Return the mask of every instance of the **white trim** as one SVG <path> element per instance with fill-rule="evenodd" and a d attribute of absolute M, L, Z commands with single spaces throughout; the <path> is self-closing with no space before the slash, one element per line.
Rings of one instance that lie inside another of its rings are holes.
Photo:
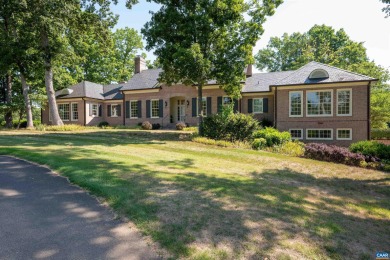
<path fill-rule="evenodd" d="M 252 110 L 253 114 L 263 114 L 264 112 L 264 98 L 253 98 L 252 101 Z M 254 102 L 256 99 L 261 100 L 262 100 L 262 111 L 260 112 L 255 112 L 255 106 Z"/>
<path fill-rule="evenodd" d="M 365 81 L 346 82 L 328 83 L 314 83 L 310 84 L 292 85 L 283 85 L 273 86 L 270 88 L 278 88 L 278 91 L 281 87 L 283 90 L 287 90 L 302 89 L 324 88 L 339 87 L 359 87 L 363 86 L 367 87 L 367 84 L 371 81 L 369 80 Z"/>
<path fill-rule="evenodd" d="M 331 128 L 307 128 L 306 131 L 306 140 L 333 140 L 333 129 Z M 331 131 L 331 138 L 309 138 L 308 131 L 310 130 L 314 130 L 314 131 L 318 130 L 322 130 Z"/>
<path fill-rule="evenodd" d="M 336 140 L 352 140 L 352 128 L 337 128 L 336 131 Z M 350 137 L 348 138 L 339 138 L 338 133 L 339 130 L 349 130 L 350 132 Z"/>
<path fill-rule="evenodd" d="M 305 101 L 306 107 L 306 117 L 332 117 L 333 115 L 333 89 L 329 89 L 325 90 L 307 90 L 306 93 L 306 103 Z M 330 114 L 316 115 L 309 115 L 308 112 L 308 94 L 315 92 L 330 92 L 331 94 L 331 112 Z"/>
<path fill-rule="evenodd" d="M 336 94 L 336 112 L 337 116 L 352 116 L 352 92 L 353 92 L 351 88 L 347 88 L 349 89 L 337 89 Z M 339 105 L 338 95 L 339 91 L 349 91 L 350 93 L 350 98 L 349 109 L 350 113 L 348 114 L 339 114 L 338 111 L 338 103 Z"/>
<path fill-rule="evenodd" d="M 304 105 L 303 98 L 303 91 L 289 91 L 289 117 L 303 117 L 303 103 Z M 293 93 L 300 93 L 301 95 L 301 115 L 291 115 L 291 94 Z"/>
<path fill-rule="evenodd" d="M 69 122 L 71 118 L 71 107 L 70 103 L 59 103 L 57 104 L 58 114 L 61 120 L 65 122 Z M 65 120 L 67 119 L 62 119 L 60 115 L 59 108 L 60 105 L 69 105 L 69 119 Z"/>
<path fill-rule="evenodd" d="M 99 103 L 92 103 L 91 101 L 90 105 L 91 103 L 91 117 L 99 117 Z M 93 106 L 96 105 L 96 115 L 93 114 L 93 109 L 94 111 Z"/>
<path fill-rule="evenodd" d="M 70 117 L 71 121 L 78 121 L 79 119 L 79 109 L 78 102 L 71 102 L 70 105 L 70 111 L 71 115 Z M 73 114 L 74 116 L 73 111 L 74 113 L 73 108 L 73 104 L 76 104 L 77 105 L 77 109 L 78 117 L 77 119 L 74 119 Z"/>
<path fill-rule="evenodd" d="M 293 128 L 289 129 L 289 131 L 291 135 L 291 130 L 297 130 L 301 131 L 301 137 L 300 138 L 292 137 L 292 139 L 303 140 L 304 139 L 303 134 L 304 132 L 302 128 Z"/>
<path fill-rule="evenodd" d="M 150 93 L 159 92 L 160 90 L 160 88 L 154 88 L 156 89 L 152 89 L 136 90 L 124 90 L 123 93 L 126 94 L 135 94 Z"/>
<path fill-rule="evenodd" d="M 136 102 L 137 106 L 137 110 L 138 110 L 138 100 L 129 100 L 129 114 L 130 112 L 129 117 L 129 119 L 138 119 L 138 117 L 139 111 L 137 111 L 137 117 L 133 117 L 131 116 L 132 112 L 131 104 L 132 102 Z"/>
<path fill-rule="evenodd" d="M 155 117 L 153 117 L 153 111 L 152 109 L 153 105 L 153 101 L 157 101 L 159 105 L 159 99 L 151 99 L 150 102 L 150 118 L 154 119 L 159 118 L 160 118 L 159 116 Z M 160 111 L 159 112 L 160 114 Z"/>

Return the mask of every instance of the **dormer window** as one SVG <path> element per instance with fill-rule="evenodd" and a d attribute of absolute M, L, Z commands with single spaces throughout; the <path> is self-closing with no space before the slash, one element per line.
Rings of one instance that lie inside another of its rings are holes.
<path fill-rule="evenodd" d="M 322 79 L 329 78 L 329 75 L 327 71 L 323 69 L 316 69 L 312 71 L 309 76 L 309 79 Z"/>

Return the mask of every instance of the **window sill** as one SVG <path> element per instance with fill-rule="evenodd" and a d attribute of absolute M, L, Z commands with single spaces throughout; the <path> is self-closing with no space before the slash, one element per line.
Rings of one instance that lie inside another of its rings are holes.
<path fill-rule="evenodd" d="M 321 138 L 306 138 L 306 140 L 324 140 L 331 141 L 334 139 L 332 138 L 333 139 Z"/>
<path fill-rule="evenodd" d="M 337 116 L 342 117 L 350 117 L 353 115 L 351 114 L 337 114 Z"/>
<path fill-rule="evenodd" d="M 140 119 L 137 117 L 131 117 L 128 119 Z"/>
<path fill-rule="evenodd" d="M 333 117 L 333 114 L 327 115 L 329 114 L 325 115 L 306 115 L 306 117 L 313 117 L 311 118 L 316 117 Z"/>

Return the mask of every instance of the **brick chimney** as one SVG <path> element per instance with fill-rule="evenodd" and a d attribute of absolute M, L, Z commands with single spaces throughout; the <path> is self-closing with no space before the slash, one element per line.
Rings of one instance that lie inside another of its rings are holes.
<path fill-rule="evenodd" d="M 251 64 L 250 63 L 247 67 L 246 72 L 246 77 L 251 77 L 252 75 L 252 69 L 253 65 Z"/>
<path fill-rule="evenodd" d="M 148 69 L 146 63 L 145 59 L 139 55 L 138 54 L 135 58 L 135 69 L 134 73 L 137 74 L 143 71 Z"/>

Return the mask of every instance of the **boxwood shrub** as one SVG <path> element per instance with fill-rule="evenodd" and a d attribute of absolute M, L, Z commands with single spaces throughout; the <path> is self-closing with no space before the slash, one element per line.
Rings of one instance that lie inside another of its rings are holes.
<path fill-rule="evenodd" d="M 354 143 L 350 145 L 349 149 L 351 152 L 360 153 L 367 156 L 376 157 L 383 159 L 389 160 L 390 158 L 390 146 L 376 141 L 359 141 L 361 142 Z"/>
<path fill-rule="evenodd" d="M 266 128 L 254 132 L 253 137 L 254 139 L 259 138 L 265 138 L 267 147 L 271 147 L 276 145 L 280 145 L 286 142 L 291 141 L 291 134 L 288 132 L 281 132 L 274 128 L 270 127 L 266 127 Z"/>

